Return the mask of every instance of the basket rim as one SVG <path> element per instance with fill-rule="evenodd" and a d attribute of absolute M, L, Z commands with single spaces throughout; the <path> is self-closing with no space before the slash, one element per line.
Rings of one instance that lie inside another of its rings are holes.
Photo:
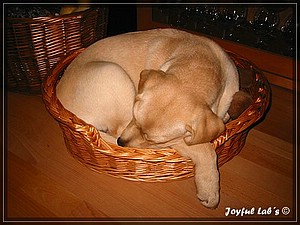
<path fill-rule="evenodd" d="M 226 51 L 231 58 L 239 57 L 237 58 L 248 64 L 252 71 L 255 72 L 255 81 L 256 83 L 260 82 L 261 83 L 258 91 L 253 99 L 251 103 L 243 112 L 239 117 L 225 124 L 226 129 L 220 136 L 213 141 L 214 148 L 216 148 L 223 144 L 227 140 L 236 134 L 240 133 L 247 129 L 251 126 L 263 118 L 270 104 L 271 93 L 270 89 L 270 85 L 267 79 L 263 73 L 254 63 L 240 55 L 231 51 L 227 50 Z M 241 118 L 248 118 L 244 122 L 242 125 L 239 120 Z M 240 66 L 235 62 L 236 66 Z M 236 133 L 237 127 L 239 128 Z M 247 125 L 244 125 L 246 121 Z"/>
<path fill-rule="evenodd" d="M 63 107 L 63 106 L 56 96 L 56 85 L 59 79 L 58 77 L 59 73 L 67 67 L 72 60 L 86 49 L 82 48 L 66 56 L 54 66 L 42 84 L 42 94 L 45 105 L 50 114 L 58 121 L 73 130 L 79 133 L 84 140 L 89 141 L 89 138 L 81 131 L 87 131 L 92 132 L 94 137 L 97 139 L 97 143 L 91 144 L 94 150 L 106 155 L 124 159 L 149 161 L 152 162 L 164 161 L 177 162 L 190 162 L 190 159 L 182 156 L 177 152 L 179 151 L 169 148 L 160 149 L 150 148 L 144 149 L 136 148 L 122 147 L 112 143 L 107 142 L 102 138 L 100 133 L 94 126 L 87 123 Z M 253 63 L 241 56 L 233 52 L 227 51 L 231 56 L 237 57 L 241 60 L 247 62 L 256 73 L 256 82 L 260 82 L 265 88 L 258 92 L 257 93 L 250 106 L 236 119 L 225 124 L 226 129 L 220 136 L 211 142 L 215 150 L 235 135 L 247 129 L 263 117 L 269 105 L 270 97 L 270 87 L 266 78 L 263 74 Z M 239 122 L 241 117 L 248 119 L 243 123 Z M 67 120 L 66 116 L 62 116 L 62 114 L 67 115 Z M 153 158 L 154 154 L 158 157 Z"/>

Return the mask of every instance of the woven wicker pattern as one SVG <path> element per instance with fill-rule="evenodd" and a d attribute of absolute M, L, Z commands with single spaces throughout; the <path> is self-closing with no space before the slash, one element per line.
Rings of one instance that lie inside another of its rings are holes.
<path fill-rule="evenodd" d="M 86 123 L 64 108 L 56 96 L 56 85 L 65 69 L 77 55 L 84 51 L 82 49 L 60 61 L 46 80 L 43 85 L 43 97 L 46 107 L 52 116 L 58 121 L 63 132 L 66 145 L 72 156 L 77 159 L 86 166 L 95 171 L 130 180 L 151 182 L 166 181 L 188 178 L 194 176 L 193 164 L 191 160 L 183 157 L 176 151 L 172 149 L 144 149 L 121 147 L 114 144 L 108 143 L 103 140 L 96 128 Z M 253 98 L 252 104 L 236 119 L 226 124 L 226 131 L 212 142 L 218 156 L 218 165 L 221 166 L 239 153 L 243 147 L 245 143 L 247 135 L 250 129 L 264 114 L 268 106 L 270 98 L 270 88 L 267 80 L 259 70 L 247 60 L 241 57 L 229 52 L 230 55 L 238 67 L 240 67 L 252 70 L 255 78 L 251 87 L 246 90 Z"/>
<path fill-rule="evenodd" d="M 52 67 L 61 59 L 75 50 L 87 47 L 96 41 L 106 36 L 108 10 L 105 8 L 92 8 L 85 11 L 62 16 L 27 18 L 8 18 L 6 30 L 7 32 L 6 38 L 7 58 L 7 84 L 9 90 L 33 94 L 37 93 L 41 93 L 41 84 L 43 80 L 49 72 Z"/>

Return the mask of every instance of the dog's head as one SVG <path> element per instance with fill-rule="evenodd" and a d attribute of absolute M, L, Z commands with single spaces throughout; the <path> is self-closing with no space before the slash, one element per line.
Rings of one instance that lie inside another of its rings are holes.
<path fill-rule="evenodd" d="M 146 148 L 157 147 L 161 148 L 170 147 L 176 144 L 183 139 L 187 145 L 191 145 L 208 142 L 217 137 L 225 128 L 222 120 L 217 117 L 206 104 L 191 98 L 191 96 L 184 93 L 185 91 L 177 77 L 159 70 L 145 70 L 141 72 L 138 90 L 133 109 L 133 119 L 120 136 L 117 143 L 122 146 Z"/>

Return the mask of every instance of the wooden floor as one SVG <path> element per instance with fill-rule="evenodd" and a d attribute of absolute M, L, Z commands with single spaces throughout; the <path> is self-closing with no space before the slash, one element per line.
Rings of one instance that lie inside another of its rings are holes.
<path fill-rule="evenodd" d="M 293 128 L 293 100 L 291 92 L 277 87 L 273 87 L 273 99 L 272 106 L 266 118 L 249 133 L 246 144 L 241 153 L 232 160 L 220 168 L 221 180 L 221 200 L 217 209 L 213 210 L 204 208 L 197 199 L 193 178 L 185 180 L 166 183 L 146 183 L 129 181 L 94 172 L 79 163 L 67 152 L 59 125 L 47 112 L 40 96 L 28 96 L 11 92 L 7 94 L 6 126 L 5 159 L 5 204 L 4 213 L 6 221 L 25 220 L 70 220 L 74 219 L 93 220 L 108 220 L 117 219 L 123 221 L 140 219 L 149 220 L 212 220 L 295 220 L 296 210 L 294 203 L 294 184 L 293 173 L 294 169 Z M 232 213 L 244 208 L 249 210 L 253 215 L 238 216 L 234 215 L 225 215 L 229 206 Z M 289 207 L 291 211 L 287 216 L 282 214 L 282 207 Z"/>

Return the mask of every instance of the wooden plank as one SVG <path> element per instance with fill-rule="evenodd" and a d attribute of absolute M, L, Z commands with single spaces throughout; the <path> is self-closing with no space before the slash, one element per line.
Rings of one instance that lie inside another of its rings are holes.
<path fill-rule="evenodd" d="M 225 49 L 229 50 L 241 55 L 246 58 L 252 62 L 261 69 L 268 72 L 273 73 L 275 77 L 276 74 L 289 79 L 293 79 L 294 75 L 294 68 L 295 70 L 294 62 L 291 58 L 283 56 L 269 52 L 254 48 L 234 42 L 229 41 L 216 38 L 212 38 Z"/>
<path fill-rule="evenodd" d="M 270 84 L 273 84 L 287 89 L 292 90 L 295 88 L 294 85 L 294 81 L 292 79 L 286 78 L 286 77 L 274 74 L 267 71 L 263 71 L 265 76 L 266 76 Z"/>
<path fill-rule="evenodd" d="M 271 116 L 271 120 L 267 119 L 250 132 L 245 146 L 241 153 L 232 160 L 220 168 L 221 180 L 221 200 L 217 210 L 212 210 L 204 208 L 196 197 L 196 190 L 193 179 L 166 183 L 146 183 L 129 181 L 115 178 L 89 170 L 70 156 L 64 144 L 62 134 L 57 123 L 47 112 L 39 96 L 27 96 L 8 92 L 8 107 L 7 111 L 8 121 L 8 137 L 7 178 L 8 184 L 5 197 L 6 205 L 7 219 L 53 218 L 57 219 L 74 218 L 82 218 L 95 220 L 100 218 L 111 219 L 158 219 L 165 218 L 179 220 L 206 220 L 213 221 L 217 219 L 228 220 L 225 213 L 227 207 L 237 208 L 254 207 L 257 211 L 260 206 L 266 208 L 270 206 L 280 208 L 288 205 L 292 211 L 288 216 L 280 215 L 263 216 L 259 215 L 240 217 L 230 216 L 230 218 L 243 220 L 248 219 L 271 220 L 293 219 L 295 212 L 293 205 L 293 154 L 291 141 L 285 140 L 292 123 L 286 121 L 292 121 L 290 111 L 293 107 L 289 105 L 292 101 L 291 93 L 286 90 L 281 92 L 275 87 L 275 94 L 273 100 L 275 104 Z M 274 120 L 278 120 L 278 124 L 274 126 Z"/>

